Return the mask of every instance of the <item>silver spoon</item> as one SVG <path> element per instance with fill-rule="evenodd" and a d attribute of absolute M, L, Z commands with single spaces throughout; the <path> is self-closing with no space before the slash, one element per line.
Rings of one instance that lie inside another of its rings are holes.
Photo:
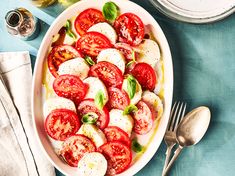
<path fill-rule="evenodd" d="M 180 123 L 177 129 L 176 134 L 176 138 L 178 142 L 179 146 L 178 147 L 174 153 L 174 155 L 165 170 L 163 174 L 165 176 L 181 152 L 184 147 L 188 147 L 197 144 L 202 138 L 206 132 L 208 128 L 211 116 L 211 114 L 209 108 L 203 106 L 195 109 L 188 113 L 183 119 Z"/>

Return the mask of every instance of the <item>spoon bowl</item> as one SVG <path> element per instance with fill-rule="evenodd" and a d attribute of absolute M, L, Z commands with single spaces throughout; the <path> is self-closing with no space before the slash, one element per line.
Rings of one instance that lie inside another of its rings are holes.
<path fill-rule="evenodd" d="M 176 132 L 176 137 L 178 142 L 180 146 L 184 147 L 194 145 L 198 143 L 202 138 L 206 132 L 208 128 L 211 116 L 211 115 L 210 111 L 208 107 L 202 106 L 203 107 L 199 107 L 193 110 L 186 115 L 179 125 Z"/>

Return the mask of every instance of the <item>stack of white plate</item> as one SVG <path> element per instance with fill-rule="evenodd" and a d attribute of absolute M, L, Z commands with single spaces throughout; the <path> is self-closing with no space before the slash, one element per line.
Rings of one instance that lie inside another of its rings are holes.
<path fill-rule="evenodd" d="M 171 18 L 186 22 L 193 23 L 206 23 L 210 22 L 217 21 L 235 12 L 235 0 L 150 0 L 151 3 L 160 11 L 164 14 Z"/>

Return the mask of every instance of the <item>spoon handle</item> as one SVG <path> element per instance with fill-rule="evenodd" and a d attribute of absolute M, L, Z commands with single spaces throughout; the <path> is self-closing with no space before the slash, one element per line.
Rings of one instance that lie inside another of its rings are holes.
<path fill-rule="evenodd" d="M 171 154 L 172 149 L 174 146 L 175 145 L 171 145 L 167 147 L 166 156 L 166 157 L 163 169 L 162 174 L 164 173 L 164 171 L 166 168 L 169 162 Z M 163 176 L 164 175 L 162 175 L 162 176 Z"/>
<path fill-rule="evenodd" d="M 177 159 L 183 148 L 182 146 L 179 146 L 174 153 L 174 155 L 170 161 L 163 174 L 163 176 L 166 176 L 168 172 L 172 166 L 175 160 Z"/>

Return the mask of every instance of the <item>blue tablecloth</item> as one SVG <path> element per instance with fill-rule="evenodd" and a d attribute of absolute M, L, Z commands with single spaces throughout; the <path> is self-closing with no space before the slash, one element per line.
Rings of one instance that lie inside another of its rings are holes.
<path fill-rule="evenodd" d="M 188 102 L 188 110 L 201 105 L 205 105 L 211 108 L 212 115 L 212 119 L 209 130 L 201 142 L 196 146 L 185 149 L 172 169 L 169 175 L 175 175 L 186 176 L 190 175 L 197 176 L 231 176 L 235 175 L 235 14 L 219 22 L 201 25 L 188 24 L 174 21 L 158 13 L 147 0 L 133 0 L 138 4 L 142 6 L 152 15 L 153 15 L 162 28 L 168 40 L 172 53 L 174 68 L 174 100 L 182 100 Z M 2 0 L 0 10 L 0 51 L 10 51 L 29 50 L 34 64 L 36 54 L 42 39 L 49 26 L 58 15 L 63 11 L 64 7 L 59 4 L 43 9 L 39 9 L 19 0 Z M 24 7 L 28 9 L 44 22 L 41 22 L 42 30 L 39 37 L 32 41 L 22 41 L 7 34 L 3 21 L 6 12 L 15 7 Z M 166 147 L 163 143 L 152 159 L 137 175 L 154 176 L 160 175 L 163 165 Z"/>

